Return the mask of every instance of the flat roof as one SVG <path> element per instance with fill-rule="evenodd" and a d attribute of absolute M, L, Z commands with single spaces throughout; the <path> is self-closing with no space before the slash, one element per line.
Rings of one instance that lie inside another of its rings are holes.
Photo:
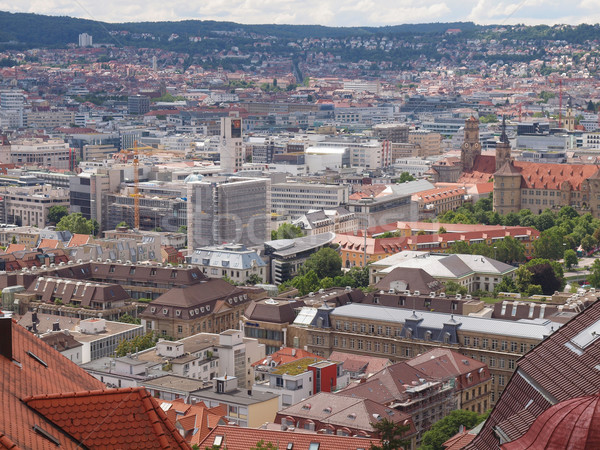
<path fill-rule="evenodd" d="M 279 397 L 279 395 L 255 390 L 249 396 L 246 390 L 236 389 L 227 393 L 217 393 L 210 387 L 193 392 L 192 395 L 202 400 L 203 399 L 213 400 L 222 402 L 235 403 L 246 406 L 271 400 Z"/>

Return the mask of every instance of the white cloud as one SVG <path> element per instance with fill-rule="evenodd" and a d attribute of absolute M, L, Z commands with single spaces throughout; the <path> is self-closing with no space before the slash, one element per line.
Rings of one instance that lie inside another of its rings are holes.
<path fill-rule="evenodd" d="M 314 24 L 337 26 L 371 26 L 410 23 L 458 21 L 470 20 L 481 24 L 496 23 L 577 23 L 597 21 L 597 15 L 589 16 L 597 11 L 598 0 L 576 0 L 566 5 L 560 0 L 419 0 L 357 0 L 353 2 L 343 2 L 335 0 L 192 0 L 185 2 L 169 0 L 46 0 L 20 0 L 16 2 L 0 0 L 0 9 L 16 12 L 33 12 L 41 14 L 63 15 L 110 22 L 200 19 L 223 20 L 244 23 L 263 24 L 267 23 Z"/>

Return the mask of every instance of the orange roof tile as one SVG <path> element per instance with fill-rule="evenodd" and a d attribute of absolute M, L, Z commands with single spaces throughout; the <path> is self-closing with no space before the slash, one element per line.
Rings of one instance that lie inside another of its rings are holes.
<path fill-rule="evenodd" d="M 155 448 L 161 449 L 170 448 L 189 448 L 179 433 L 156 402 L 144 388 L 125 388 L 32 396 L 22 399 L 28 406 L 51 421 L 87 448 L 118 448 L 122 449 Z"/>
<path fill-rule="evenodd" d="M 265 444 L 270 442 L 280 448 L 287 448 L 288 443 L 293 443 L 293 450 L 308 450 L 312 443 L 319 443 L 318 450 L 352 450 L 370 448 L 372 444 L 377 445 L 381 441 L 374 439 L 302 432 L 280 431 L 275 430 L 255 429 L 233 426 L 217 426 L 200 444 L 201 448 L 210 447 L 214 444 L 217 436 L 222 436 L 222 443 L 221 448 L 227 448 L 227 450 L 246 450 L 252 446 L 255 446 L 259 441 L 263 440 Z"/>
<path fill-rule="evenodd" d="M 25 245 L 23 244 L 8 244 L 10 245 L 6 248 L 5 253 L 9 253 L 8 254 L 19 251 L 25 251 L 26 249 Z"/>
<path fill-rule="evenodd" d="M 38 248 L 48 248 L 53 249 L 58 248 L 60 242 L 58 240 L 54 239 L 42 239 L 38 245 Z"/>
<path fill-rule="evenodd" d="M 271 361 L 275 362 L 277 366 L 278 365 L 284 364 L 308 357 L 313 358 L 320 360 L 325 359 L 303 349 L 296 349 L 285 347 L 270 355 Z M 268 359 L 264 358 L 260 360 L 253 363 L 252 366 L 265 365 L 267 360 Z"/>
<path fill-rule="evenodd" d="M 67 245 L 67 247 L 73 247 L 88 244 L 91 239 L 91 235 L 79 234 L 74 234 L 71 239 Z"/>

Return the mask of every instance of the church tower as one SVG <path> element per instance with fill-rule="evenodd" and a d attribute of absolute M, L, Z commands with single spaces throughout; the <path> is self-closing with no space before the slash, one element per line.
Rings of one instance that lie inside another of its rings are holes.
<path fill-rule="evenodd" d="M 505 119 L 503 116 L 502 127 L 502 132 L 500 137 L 500 141 L 496 143 L 495 158 L 495 166 L 497 171 L 507 162 L 511 162 L 511 149 L 510 144 L 508 138 L 506 134 L 506 126 Z"/>
<path fill-rule="evenodd" d="M 573 114 L 572 103 L 572 99 L 570 95 L 567 102 L 566 112 L 565 123 L 565 127 L 567 131 L 574 131 L 575 129 L 575 118 Z"/>
<path fill-rule="evenodd" d="M 479 121 L 472 116 L 465 121 L 464 132 L 464 141 L 461 147 L 461 164 L 463 172 L 468 172 L 472 170 L 477 156 L 481 156 L 481 145 L 479 139 Z"/>

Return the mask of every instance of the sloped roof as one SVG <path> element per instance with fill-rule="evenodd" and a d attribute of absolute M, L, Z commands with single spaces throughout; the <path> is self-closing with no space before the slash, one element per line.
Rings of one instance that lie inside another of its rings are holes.
<path fill-rule="evenodd" d="M 285 299 L 276 300 L 272 299 L 266 299 L 255 302 L 251 302 L 244 313 L 245 317 L 250 320 L 254 320 L 277 323 L 292 323 L 296 316 L 295 308 L 299 308 L 304 305 L 302 302 L 292 301 Z"/>
<path fill-rule="evenodd" d="M 37 414 L 21 400 L 31 396 L 50 394 L 65 391 L 86 391 L 103 389 L 104 385 L 42 341 L 10 319 L 0 319 L 2 321 L 10 321 L 10 331 L 6 331 L 3 323 L 0 345 L 4 345 L 11 341 L 6 333 L 10 332 L 12 337 L 12 360 L 0 354 L 0 396 L 2 400 L 3 414 L 0 414 L 0 433 L 4 435 L 0 440 L 5 447 L 11 448 L 10 442 L 18 448 L 54 449 L 57 448 L 52 442 L 33 430 L 33 426 L 37 424 L 44 430 L 52 434 L 60 443 L 63 448 L 75 448 L 76 444 L 67 434 L 56 430 L 49 419 Z"/>
<path fill-rule="evenodd" d="M 22 399 L 26 405 L 51 421 L 55 425 L 88 448 L 107 448 L 134 449 L 143 448 L 152 449 L 189 448 L 157 403 L 144 388 L 124 388 L 32 396 Z"/>
<path fill-rule="evenodd" d="M 373 374 L 381 370 L 392 363 L 386 358 L 368 356 L 337 351 L 333 351 L 329 356 L 329 360 L 343 362 L 345 371 L 357 372 L 363 368 L 365 374 Z"/>
<path fill-rule="evenodd" d="M 215 439 L 220 436 L 222 440 L 222 448 L 227 448 L 227 450 L 246 450 L 257 443 L 262 440 L 265 444 L 270 442 L 276 445 L 280 448 L 293 448 L 293 450 L 308 450 L 312 443 L 318 443 L 318 450 L 353 450 L 370 448 L 371 444 L 377 445 L 381 442 L 376 439 L 371 439 L 355 437 L 301 432 L 279 431 L 274 430 L 254 429 L 231 426 L 217 426 L 200 444 L 201 448 L 210 447 L 215 443 Z M 293 447 L 287 447 L 289 443 L 293 443 Z"/>

